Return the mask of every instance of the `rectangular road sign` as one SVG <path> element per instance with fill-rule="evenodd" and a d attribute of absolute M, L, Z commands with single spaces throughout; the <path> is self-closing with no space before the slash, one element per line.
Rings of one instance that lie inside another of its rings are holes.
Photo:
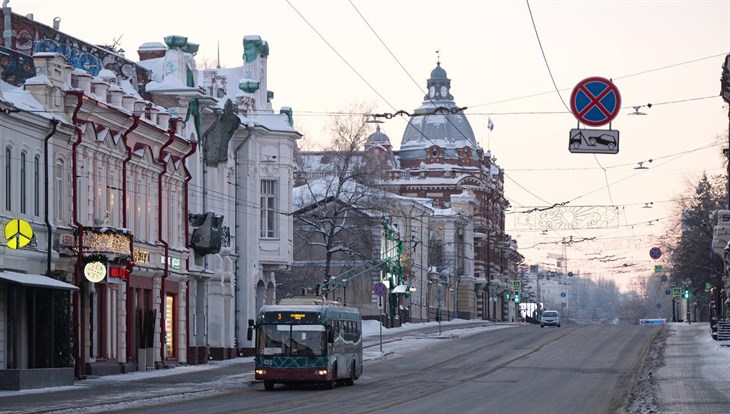
<path fill-rule="evenodd" d="M 571 129 L 569 136 L 569 152 L 574 153 L 612 154 L 617 154 L 619 150 L 619 130 L 613 130 L 577 129 Z"/>
<path fill-rule="evenodd" d="M 681 288 L 677 287 L 673 287 L 672 290 L 672 296 L 675 297 L 680 297 L 681 295 Z"/>

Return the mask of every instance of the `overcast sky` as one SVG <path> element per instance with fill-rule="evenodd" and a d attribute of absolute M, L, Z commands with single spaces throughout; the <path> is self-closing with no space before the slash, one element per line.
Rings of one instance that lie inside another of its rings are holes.
<path fill-rule="evenodd" d="M 622 1 L 529 1 L 521 1 L 396 0 L 264 1 L 220 0 L 193 1 L 181 0 L 11 0 L 9 4 L 17 14 L 33 13 L 36 20 L 51 25 L 54 17 L 61 17 L 61 31 L 96 44 L 118 43 L 134 61 L 138 45 L 172 34 L 184 35 L 201 46 L 196 60 L 215 65 L 220 47 L 220 65 L 229 67 L 242 65 L 242 36 L 256 33 L 269 43 L 269 88 L 275 92 L 274 107 L 292 106 L 296 125 L 308 146 L 326 145 L 329 137 L 324 128 L 330 113 L 345 111 L 357 103 L 372 105 L 376 112 L 411 111 L 422 103 L 427 79 L 436 62 L 438 49 L 442 66 L 452 81 L 451 91 L 457 105 L 464 107 L 480 145 L 491 152 L 506 173 L 505 188 L 513 213 L 564 202 L 569 206 L 618 206 L 620 227 L 608 230 L 517 231 L 512 213 L 508 218 L 507 232 L 517 239 L 528 261 L 555 265 L 564 239 L 593 237 L 598 239 L 565 247 L 571 272 L 595 266 L 591 253 L 621 257 L 639 273 L 618 275 L 622 287 L 634 283 L 632 277 L 650 274 L 654 263 L 647 254 L 664 230 L 662 225 L 673 213 L 669 200 L 680 195 L 703 172 L 720 175 L 723 171 L 721 148 L 727 146 L 728 108 L 719 96 L 721 68 L 726 53 L 730 52 L 730 1 Z M 621 94 L 623 108 L 610 127 L 621 132 L 618 155 L 571 154 L 568 150 L 569 130 L 577 127 L 577 119 L 568 111 L 571 91 L 578 82 L 593 75 L 613 79 Z M 380 126 L 398 149 L 406 121 L 395 117 Z M 639 240 L 640 246 L 626 246 L 628 239 Z M 621 259 L 600 266 L 623 266 Z M 636 105 L 645 115 L 630 115 Z M 487 129 L 488 117 L 494 122 L 493 132 Z M 635 170 L 640 161 L 650 169 Z"/>

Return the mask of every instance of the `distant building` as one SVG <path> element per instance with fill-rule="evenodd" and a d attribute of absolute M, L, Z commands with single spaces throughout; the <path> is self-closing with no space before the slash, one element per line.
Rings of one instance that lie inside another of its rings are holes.
<path fill-rule="evenodd" d="M 403 234 L 403 239 L 424 247 L 423 274 L 427 273 L 424 297 L 411 298 L 408 304 L 411 315 L 418 315 L 417 320 L 429 320 L 440 314 L 449 317 L 507 320 L 515 314 L 507 295 L 517 274 L 517 266 L 523 259 L 514 240 L 505 231 L 505 210 L 510 206 L 504 194 L 504 174 L 491 157 L 491 153 L 481 148 L 463 111 L 455 103 L 451 94 L 451 81 L 439 62 L 427 82 L 428 92 L 420 106 L 416 108 L 403 135 L 400 150 L 394 150 L 389 137 L 379 127 L 367 138 L 362 152 L 353 158 L 352 170 L 367 164 L 378 187 L 399 195 L 404 199 L 419 200 L 433 212 L 428 218 L 428 232 L 424 234 Z M 328 166 L 337 154 L 325 151 L 301 152 L 301 165 L 295 173 L 295 185 L 333 175 L 334 171 Z"/>

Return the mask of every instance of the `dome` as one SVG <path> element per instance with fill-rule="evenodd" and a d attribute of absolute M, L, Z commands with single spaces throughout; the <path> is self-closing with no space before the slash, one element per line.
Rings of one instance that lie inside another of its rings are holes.
<path fill-rule="evenodd" d="M 435 145 L 445 149 L 445 157 L 453 159 L 458 158 L 456 149 L 467 147 L 474 149 L 472 156 L 477 160 L 477 148 L 476 139 L 468 119 L 462 111 L 437 113 L 433 113 L 435 107 L 431 105 L 424 105 L 416 110 L 415 114 L 411 118 L 404 132 L 399 154 L 401 160 L 417 160 L 426 158 L 425 149 Z M 453 103 L 446 107 L 457 108 Z"/>
<path fill-rule="evenodd" d="M 373 146 L 381 146 L 390 148 L 392 146 L 389 137 L 385 134 L 381 132 L 379 124 L 375 132 L 368 137 L 365 143 L 365 149 L 369 148 Z"/>
<path fill-rule="evenodd" d="M 445 150 L 444 155 L 446 159 L 458 159 L 457 149 L 468 147 L 475 150 L 471 152 L 473 159 L 478 159 L 477 150 L 479 149 L 474 133 L 468 120 L 462 110 L 456 105 L 450 92 L 451 82 L 447 77 L 446 71 L 442 68 L 439 61 L 437 67 L 433 69 L 427 82 L 429 90 L 429 94 L 425 96 L 422 105 L 415 110 L 404 132 L 400 147 L 399 154 L 400 159 L 404 161 L 413 160 L 421 160 L 426 158 L 426 149 L 435 145 Z"/>
<path fill-rule="evenodd" d="M 437 67 L 432 70 L 430 76 L 431 80 L 440 79 L 447 79 L 447 75 L 446 71 L 442 68 L 440 67 L 440 63 L 441 62 L 437 63 Z"/>

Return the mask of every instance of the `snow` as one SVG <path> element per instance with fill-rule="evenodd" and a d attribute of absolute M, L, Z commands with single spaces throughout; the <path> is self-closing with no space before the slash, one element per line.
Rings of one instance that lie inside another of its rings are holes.
<path fill-rule="evenodd" d="M 44 107 L 34 98 L 30 92 L 25 90 L 21 87 L 16 87 L 3 81 L 0 81 L 0 100 L 7 102 L 11 104 L 18 109 L 33 112 L 45 118 L 50 119 L 54 118 L 53 114 L 46 112 Z M 50 84 L 50 81 L 44 74 L 27 80 L 25 84 L 31 84 L 35 82 L 37 84 Z"/>

